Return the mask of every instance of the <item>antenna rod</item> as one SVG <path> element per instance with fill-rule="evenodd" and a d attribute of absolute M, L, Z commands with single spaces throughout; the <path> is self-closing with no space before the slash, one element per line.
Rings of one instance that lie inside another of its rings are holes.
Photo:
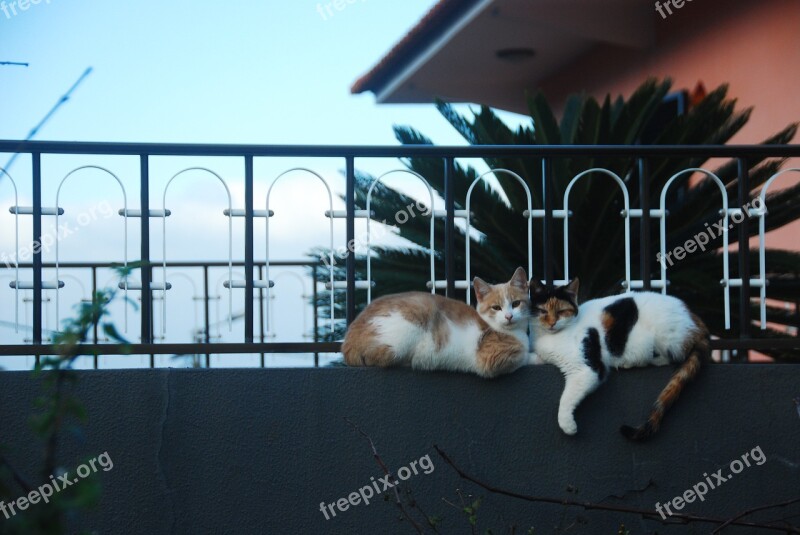
<path fill-rule="evenodd" d="M 92 71 L 92 67 L 88 67 L 78 79 L 57 102 L 48 112 L 38 124 L 33 127 L 24 141 L 28 141 L 32 139 L 61 106 L 68 101 L 72 94 Z M 5 170 L 8 171 L 17 157 L 19 153 L 14 153 L 5 166 Z"/>

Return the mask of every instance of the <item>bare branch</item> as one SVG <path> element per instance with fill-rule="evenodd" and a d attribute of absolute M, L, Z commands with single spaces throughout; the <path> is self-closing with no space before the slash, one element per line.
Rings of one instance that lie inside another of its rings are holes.
<path fill-rule="evenodd" d="M 4 454 L 0 454 L 0 464 L 7 466 L 13 478 L 17 483 L 25 492 L 26 494 L 30 492 L 33 488 L 27 481 L 24 477 L 11 463 Z"/>
<path fill-rule="evenodd" d="M 731 525 L 736 521 L 755 512 L 776 508 L 783 507 L 796 503 L 800 503 L 800 497 L 780 503 L 770 504 L 749 509 L 731 518 L 713 531 L 712 535 L 719 533 L 725 528 Z"/>
<path fill-rule="evenodd" d="M 360 434 L 367 439 L 373 452 L 373 456 L 377 463 L 383 471 L 396 485 L 392 487 L 395 497 L 395 503 L 404 516 L 419 534 L 424 534 L 424 530 L 411 516 L 406 509 L 402 501 L 396 486 L 397 480 L 388 468 L 378 453 L 374 443 L 370 436 L 366 434 L 363 430 L 348 418 L 344 417 L 343 419 Z"/>
<path fill-rule="evenodd" d="M 654 520 L 666 525 L 675 524 L 703 523 L 724 524 L 749 527 L 783 532 L 800 534 L 800 529 L 793 526 L 781 526 L 746 522 L 736 519 L 728 520 L 721 518 L 706 517 L 676 513 L 670 516 L 668 520 L 662 519 L 655 511 L 608 504 L 603 504 L 548 497 L 533 496 L 503 489 L 493 486 L 478 479 L 465 472 L 454 463 L 438 446 L 434 444 L 434 447 L 443 460 L 453 468 L 461 478 L 469 481 L 481 487 L 490 492 L 515 498 L 530 502 L 549 503 L 566 506 L 574 506 L 581 507 L 587 510 L 600 510 L 639 515 L 645 519 Z M 782 505 L 777 503 L 774 507 Z"/>

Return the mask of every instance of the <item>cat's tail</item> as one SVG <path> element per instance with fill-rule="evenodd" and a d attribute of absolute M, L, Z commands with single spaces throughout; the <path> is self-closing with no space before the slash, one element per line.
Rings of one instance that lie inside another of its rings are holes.
<path fill-rule="evenodd" d="M 708 329 L 702 321 L 693 313 L 692 317 L 695 323 L 696 327 L 687 342 L 688 350 L 684 361 L 672 376 L 669 382 L 658 396 L 648 419 L 644 424 L 636 428 L 625 425 L 620 428 L 621 433 L 630 440 L 641 441 L 649 438 L 658 431 L 665 413 L 673 404 L 677 400 L 685 385 L 695 377 L 700 369 L 702 363 L 707 362 L 710 358 L 710 338 Z"/>

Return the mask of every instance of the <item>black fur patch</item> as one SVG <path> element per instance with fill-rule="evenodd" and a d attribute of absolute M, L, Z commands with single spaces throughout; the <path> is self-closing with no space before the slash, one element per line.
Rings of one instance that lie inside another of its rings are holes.
<path fill-rule="evenodd" d="M 638 320 L 638 308 L 633 298 L 627 297 L 616 301 L 605 308 L 604 313 L 608 315 L 613 321 L 610 327 L 605 334 L 605 339 L 608 350 L 613 356 L 620 357 L 623 355 L 631 331 Z"/>
<path fill-rule="evenodd" d="M 578 306 L 574 295 L 566 290 L 564 287 L 556 287 L 551 290 L 547 290 L 543 288 L 536 290 L 530 289 L 531 308 L 535 316 L 537 307 L 544 304 L 549 300 L 554 298 L 569 303 L 575 310 L 576 314 L 578 311 Z"/>
<path fill-rule="evenodd" d="M 599 334 L 597 330 L 593 328 L 590 328 L 582 342 L 584 357 L 587 363 L 597 374 L 600 380 L 604 379 L 606 372 L 606 368 L 602 360 L 602 353 Z"/>

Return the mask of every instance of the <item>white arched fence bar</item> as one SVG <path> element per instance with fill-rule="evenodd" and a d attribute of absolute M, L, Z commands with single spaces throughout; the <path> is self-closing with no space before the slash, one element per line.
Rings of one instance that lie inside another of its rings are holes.
<path fill-rule="evenodd" d="M 210 174 L 218 180 L 224 188 L 228 199 L 228 211 L 232 214 L 232 198 L 229 187 L 221 176 L 208 168 L 200 167 L 191 167 L 182 170 L 173 175 L 169 180 L 165 186 L 162 198 L 163 221 L 162 228 L 162 284 L 160 288 L 151 284 L 151 290 L 160 290 L 163 292 L 162 309 L 162 337 L 166 334 L 166 300 L 167 291 L 171 286 L 167 281 L 166 262 L 167 264 L 166 245 L 166 216 L 170 214 L 166 207 L 166 198 L 169 187 L 178 176 L 191 171 L 199 171 Z M 232 218 L 228 216 L 228 278 L 233 284 L 232 275 L 233 268 L 232 253 Z M 232 330 L 232 285 L 228 287 L 229 325 L 229 329 Z M 152 297 L 143 295 L 142 299 Z"/>
<path fill-rule="evenodd" d="M 521 184 L 526 194 L 527 208 L 522 215 L 527 221 L 527 274 L 531 275 L 533 266 L 532 257 L 532 219 L 538 217 L 532 207 L 532 199 L 530 190 L 526 182 L 516 173 L 506 169 L 499 168 L 485 172 L 473 180 L 468 189 L 465 201 L 465 208 L 461 210 L 454 210 L 453 218 L 460 218 L 465 220 L 466 227 L 465 232 L 465 279 L 453 281 L 455 288 L 467 290 L 466 295 L 467 304 L 471 303 L 471 256 L 471 240 L 470 235 L 472 214 L 470 210 L 471 196 L 475 186 L 489 175 L 494 174 L 507 174 Z M 447 280 L 437 280 L 430 283 L 431 289 L 447 288 Z M 434 211 L 434 217 L 447 217 L 446 211 Z"/>
<path fill-rule="evenodd" d="M 335 300 L 334 291 L 335 285 L 333 268 L 334 264 L 334 233 L 333 218 L 335 217 L 333 207 L 333 196 L 329 184 L 319 173 L 307 168 L 298 167 L 284 171 L 275 178 L 268 190 L 266 197 L 266 252 L 265 281 L 254 281 L 254 287 L 265 288 L 267 304 L 271 298 L 270 288 L 274 287 L 274 281 L 270 280 L 270 238 L 269 221 L 274 213 L 270 209 L 270 196 L 273 188 L 282 177 L 293 172 L 309 173 L 319 179 L 325 187 L 329 202 L 329 211 L 325 212 L 329 219 L 329 281 L 326 285 L 330 291 L 330 330 L 332 334 L 335 330 Z M 269 307 L 267 305 L 265 319 L 267 331 L 271 329 Z"/>
<path fill-rule="evenodd" d="M 730 293 L 731 281 L 729 277 L 729 245 L 728 241 L 729 219 L 730 212 L 728 206 L 727 192 L 724 183 L 713 172 L 700 168 L 689 168 L 674 174 L 665 184 L 661 191 L 660 198 L 660 256 L 661 292 L 666 295 L 668 282 L 666 276 L 667 271 L 666 258 L 667 253 L 666 248 L 666 196 L 669 188 L 675 180 L 684 175 L 694 173 L 702 173 L 713 180 L 718 187 L 722 198 L 723 234 L 723 279 L 719 282 L 723 285 L 725 316 L 725 328 L 730 330 Z"/>
<path fill-rule="evenodd" d="M 170 276 L 180 278 L 188 282 L 192 289 L 193 326 L 192 328 L 194 332 L 200 329 L 198 306 L 199 301 L 204 298 L 198 294 L 196 281 L 192 277 L 185 273 L 177 271 L 173 271 Z"/>
<path fill-rule="evenodd" d="M 295 272 L 291 271 L 283 271 L 278 273 L 274 276 L 273 281 L 277 281 L 283 277 L 289 277 L 298 281 L 300 285 L 301 291 L 300 297 L 303 304 L 307 305 L 305 300 L 310 297 L 307 291 L 305 280 L 302 276 Z M 302 338 L 314 338 L 308 334 L 308 317 L 307 310 L 304 306 L 302 316 Z M 274 307 L 275 295 L 272 294 L 267 304 L 269 308 L 269 313 L 270 317 L 274 317 Z M 277 337 L 277 334 L 275 330 L 271 330 L 264 334 L 266 338 L 273 339 Z M 316 280 L 312 282 L 316 285 Z"/>
<path fill-rule="evenodd" d="M 16 236 L 15 239 L 15 279 L 10 283 L 10 287 L 15 288 L 15 299 L 17 303 L 15 306 L 16 325 L 15 332 L 18 332 L 18 312 L 19 290 L 34 290 L 34 283 L 31 281 L 20 281 L 19 276 L 18 260 L 20 252 L 18 237 L 18 215 L 34 215 L 33 207 L 29 206 L 19 206 L 16 185 L 10 175 L 4 169 L 2 173 L 10 178 L 15 192 L 15 206 L 10 207 L 9 211 L 15 215 Z M 48 325 L 50 298 L 43 297 L 41 301 L 44 309 L 43 317 L 45 330 L 52 334 L 56 331 L 49 330 Z M 42 207 L 39 214 L 43 216 L 63 215 L 64 209 L 57 207 Z M 45 281 L 43 280 L 41 284 L 41 290 L 56 289 L 64 286 L 63 281 Z M 28 317 L 28 302 L 33 302 L 35 298 L 32 295 L 29 299 L 23 296 L 22 300 L 25 305 L 25 316 Z M 48 338 L 43 338 L 42 341 L 51 341 L 52 337 Z M 23 340 L 27 343 L 33 341 L 33 338 Z"/>
<path fill-rule="evenodd" d="M 19 292 L 20 288 L 19 269 L 19 217 L 20 211 L 18 193 L 18 188 L 13 178 L 4 168 L 0 168 L 0 175 L 7 176 L 12 185 L 14 192 L 14 205 L 9 208 L 9 212 L 14 214 L 15 224 L 15 249 L 14 260 L 15 272 L 13 281 L 8 285 L 15 290 L 15 333 L 19 333 Z"/>
<path fill-rule="evenodd" d="M 214 325 L 217 329 L 217 334 L 213 335 L 210 332 L 208 333 L 209 339 L 222 339 L 220 327 L 225 322 L 221 320 L 220 313 L 220 306 L 222 297 L 220 293 L 220 287 L 231 290 L 231 286 L 230 281 L 244 281 L 246 276 L 244 272 L 240 271 L 235 271 L 230 274 L 224 273 L 217 279 L 212 288 L 215 293 L 214 297 L 210 295 L 208 299 L 215 302 L 215 318 L 216 322 Z M 231 311 L 228 318 L 229 325 L 232 324 L 233 316 Z"/>
<path fill-rule="evenodd" d="M 428 212 L 420 215 L 430 215 L 429 257 L 430 267 L 430 280 L 427 285 L 431 291 L 431 293 L 435 293 L 435 261 L 434 238 L 434 229 L 435 221 L 433 203 L 434 205 L 434 197 L 433 190 L 428 181 L 421 175 L 413 171 L 404 169 L 395 169 L 387 172 L 374 179 L 368 189 L 366 197 L 367 226 L 366 231 L 367 259 L 367 276 L 366 274 L 367 303 L 371 303 L 371 291 L 374 284 L 371 277 L 371 244 L 370 221 L 372 220 L 371 201 L 372 193 L 376 185 L 382 181 L 386 176 L 396 173 L 404 173 L 409 174 L 417 178 L 426 186 L 429 196 L 429 203 Z"/>
<path fill-rule="evenodd" d="M 631 277 L 631 265 L 630 222 L 631 212 L 629 202 L 629 194 L 624 182 L 617 174 L 609 170 L 602 168 L 593 168 L 584 171 L 576 175 L 569 183 L 565 191 L 564 196 L 563 213 L 565 214 L 563 223 L 564 255 L 564 280 L 560 281 L 555 281 L 556 283 L 565 284 L 570 280 L 569 273 L 569 219 L 568 215 L 569 207 L 569 197 L 571 190 L 576 182 L 587 175 L 594 173 L 604 174 L 612 178 L 619 186 L 623 195 L 624 206 L 622 214 L 625 221 L 624 236 L 625 234 L 625 280 L 623 284 L 626 293 L 631 292 L 632 288 Z"/>
<path fill-rule="evenodd" d="M 60 330 L 60 310 L 59 289 L 63 287 L 64 283 L 59 279 L 59 268 L 60 264 L 59 253 L 59 216 L 64 213 L 62 209 L 58 208 L 61 190 L 68 178 L 78 172 L 83 170 L 94 169 L 105 173 L 113 178 L 121 188 L 124 203 L 123 210 L 127 211 L 128 206 L 127 201 L 127 194 L 124 185 L 118 176 L 106 168 L 101 166 L 93 165 L 85 165 L 72 170 L 60 181 L 56 194 L 56 208 L 55 212 L 56 222 L 55 251 L 55 263 L 56 279 L 55 283 L 56 297 L 56 330 Z M 123 256 L 123 264 L 126 271 L 128 266 L 128 222 L 126 217 L 124 223 Z M 121 284 L 121 288 L 124 289 L 126 301 L 128 297 L 128 290 L 127 273 Z M 128 321 L 128 306 L 124 307 L 124 329 L 127 333 Z"/>
<path fill-rule="evenodd" d="M 61 278 L 65 279 L 72 280 L 80 290 L 81 299 L 79 300 L 83 303 L 92 303 L 93 299 L 87 295 L 86 286 L 79 278 L 73 275 L 67 273 L 62 275 Z"/>
<path fill-rule="evenodd" d="M 471 213 L 470 211 L 472 191 L 479 181 L 483 180 L 488 175 L 505 174 L 515 179 L 523 188 L 526 194 L 527 208 L 527 217 L 523 214 L 527 222 L 527 258 L 528 262 L 527 273 L 529 278 L 531 276 L 533 264 L 532 259 L 532 219 L 530 215 L 532 212 L 532 198 L 530 190 L 526 182 L 516 173 L 506 169 L 501 168 L 488 171 L 474 179 L 467 191 L 465 208 L 466 212 L 465 216 L 466 228 L 465 236 L 466 246 L 465 256 L 466 286 L 467 290 L 466 295 L 467 304 L 471 304 L 471 293 L 469 290 L 471 283 L 471 240 L 470 236 L 471 224 Z"/>
<path fill-rule="evenodd" d="M 760 326 L 763 331 L 767 328 L 766 309 L 766 289 L 767 283 L 766 279 L 765 228 L 765 220 L 768 210 L 766 203 L 766 195 L 769 188 L 776 179 L 785 174 L 793 173 L 800 173 L 800 168 L 790 168 L 778 172 L 768 179 L 762 187 L 758 196 L 760 200 L 760 206 L 755 209 L 749 210 L 751 215 L 756 214 L 759 218 L 759 275 L 757 280 L 758 284 L 751 280 L 751 285 L 755 285 L 759 286 L 760 294 Z"/>
<path fill-rule="evenodd" d="M 150 301 L 153 303 L 164 300 L 163 295 L 153 295 L 152 292 L 159 291 L 163 294 L 161 283 L 151 283 L 151 294 Z M 134 276 L 131 276 L 128 281 L 128 289 L 141 291 L 143 286 L 140 280 Z M 123 289 L 123 282 L 117 282 L 118 277 L 115 275 L 108 278 L 103 286 L 105 288 L 111 287 L 115 282 L 120 289 Z M 165 339 L 165 336 L 154 333 L 152 333 L 152 341 L 160 341 Z M 146 298 L 141 294 L 137 299 L 141 303 Z M 168 282 L 166 285 L 167 290 L 172 290 L 172 284 Z M 154 323 L 156 319 L 155 313 L 153 316 Z M 155 306 L 153 309 L 154 313 L 157 312 Z M 138 337 L 141 341 L 141 336 Z"/>

